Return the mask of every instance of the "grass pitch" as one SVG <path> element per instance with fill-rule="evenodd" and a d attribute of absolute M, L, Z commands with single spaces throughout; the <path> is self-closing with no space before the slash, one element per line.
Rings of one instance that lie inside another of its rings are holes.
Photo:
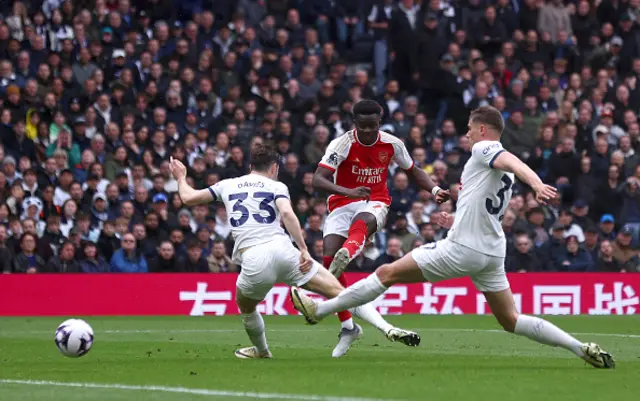
<path fill-rule="evenodd" d="M 90 353 L 79 359 L 64 358 L 54 345 L 54 331 L 63 318 L 0 318 L 0 401 L 36 400 L 57 401 L 166 401 L 266 399 L 326 401 L 353 400 L 367 401 L 380 400 L 563 400 L 638 400 L 640 392 L 640 318 L 636 316 L 587 316 L 553 317 L 549 320 L 575 334 L 580 340 L 596 342 L 616 357 L 619 366 L 614 370 L 598 370 L 588 366 L 565 350 L 542 346 L 523 338 L 502 333 L 491 316 L 415 316 L 389 316 L 393 324 L 420 332 L 422 345 L 416 349 L 388 342 L 378 331 L 364 324 L 365 336 L 343 359 L 331 359 L 331 351 L 336 342 L 339 325 L 333 318 L 314 327 L 304 326 L 302 317 L 265 317 L 268 341 L 275 360 L 237 360 L 233 354 L 234 349 L 249 345 L 238 316 L 222 317 L 85 318 L 95 330 L 95 343 Z"/>

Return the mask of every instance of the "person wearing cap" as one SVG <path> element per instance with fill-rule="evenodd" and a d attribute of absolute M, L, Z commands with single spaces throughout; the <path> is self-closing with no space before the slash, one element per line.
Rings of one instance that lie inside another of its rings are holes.
<path fill-rule="evenodd" d="M 584 230 L 587 226 L 593 226 L 594 224 L 589 215 L 589 204 L 583 199 L 579 198 L 574 201 L 571 210 L 573 217 L 573 222 L 579 226 Z"/>
<path fill-rule="evenodd" d="M 585 249 L 581 248 L 578 239 L 575 235 L 569 235 L 566 239 L 566 248 L 560 258 L 556 263 L 555 270 L 561 272 L 585 272 L 594 271 L 595 267 L 594 262 L 591 258 L 591 255 Z"/>
<path fill-rule="evenodd" d="M 612 245 L 613 249 L 613 256 L 621 265 L 622 271 L 633 272 L 640 272 L 640 251 L 632 248 L 633 229 L 629 225 L 625 225 L 620 230 L 617 235 L 616 239 Z"/>
<path fill-rule="evenodd" d="M 90 211 L 91 213 L 91 223 L 92 227 L 102 227 L 103 223 L 109 218 L 108 205 L 107 198 L 105 194 L 100 192 L 96 192 L 92 198 L 92 203 Z"/>
<path fill-rule="evenodd" d="M 591 223 L 585 228 L 585 241 L 583 245 L 584 249 L 589 253 L 594 264 L 598 259 L 600 244 L 599 232 L 598 228 L 595 224 Z"/>
<path fill-rule="evenodd" d="M 12 156 L 6 156 L 3 161 L 2 166 L 2 170 L 5 176 L 7 184 L 11 185 L 17 180 L 22 179 L 22 174 L 17 171 L 17 166 L 15 158 Z"/>
<path fill-rule="evenodd" d="M 615 217 L 611 214 L 605 214 L 601 216 L 599 223 L 599 233 L 600 237 L 604 240 L 614 241 L 616 239 L 615 226 Z"/>

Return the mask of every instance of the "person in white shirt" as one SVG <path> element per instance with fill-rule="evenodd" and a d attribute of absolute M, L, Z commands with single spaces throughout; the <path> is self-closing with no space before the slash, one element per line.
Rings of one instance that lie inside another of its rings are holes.
<path fill-rule="evenodd" d="M 492 312 L 505 330 L 526 337 L 543 344 L 565 348 L 597 368 L 612 368 L 616 366 L 612 356 L 593 343 L 583 343 L 546 320 L 521 314 L 517 311 L 504 268 L 506 243 L 501 221 L 510 200 L 515 176 L 532 188 L 539 203 L 544 203 L 556 196 L 556 189 L 543 183 L 529 167 L 512 154 L 504 150 L 499 140 L 504 127 L 504 121 L 500 112 L 493 107 L 484 106 L 472 111 L 469 119 L 467 136 L 473 144 L 471 157 L 464 167 L 455 217 L 442 212 L 439 224 L 451 227 L 447 238 L 421 246 L 394 263 L 383 265 L 367 278 L 352 285 L 335 298 L 320 302 L 314 300 L 292 287 L 291 294 L 294 304 L 310 323 L 316 323 L 329 314 L 357 306 L 376 299 L 392 285 L 398 283 L 437 282 L 452 278 L 469 276 L 479 291 L 483 292 Z"/>
<path fill-rule="evenodd" d="M 281 282 L 291 285 L 300 286 L 329 298 L 334 297 L 344 290 L 336 278 L 321 265 L 312 259 L 307 249 L 298 219 L 292 208 L 288 188 L 282 183 L 275 180 L 278 175 L 280 157 L 277 153 L 262 146 L 255 146 L 251 156 L 251 173 L 240 177 L 223 180 L 206 189 L 196 190 L 190 187 L 186 179 L 186 167 L 179 161 L 171 158 L 171 170 L 178 183 L 178 192 L 185 205 L 190 206 L 215 201 L 224 202 L 228 222 L 235 242 L 232 261 L 242 267 L 236 283 L 236 301 L 242 315 L 244 326 L 253 346 L 236 350 L 235 355 L 239 358 L 271 358 L 272 354 L 267 346 L 264 322 L 256 307 L 265 297 L 275 283 Z M 389 340 L 402 342 L 408 345 L 419 343 L 419 336 L 415 333 L 395 328 L 385 321 L 370 303 L 355 308 L 351 312 L 383 331 Z M 352 343 L 362 336 L 362 330 L 358 325 L 349 336 L 348 347 L 337 347 L 332 356 L 337 357 L 344 355 Z M 280 224 L 280 219 L 299 248 L 296 249 Z"/>

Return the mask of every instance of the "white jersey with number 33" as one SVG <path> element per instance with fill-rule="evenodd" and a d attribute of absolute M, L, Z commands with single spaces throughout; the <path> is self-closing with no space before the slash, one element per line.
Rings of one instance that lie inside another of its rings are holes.
<path fill-rule="evenodd" d="M 461 189 L 458 199 L 454 223 L 448 235 L 450 240 L 487 255 L 505 257 L 506 251 L 506 243 L 501 223 L 502 218 L 512 196 L 512 186 L 514 182 L 514 174 L 494 169 L 493 164 L 498 155 L 505 151 L 499 141 L 483 141 L 473 145 L 471 157 L 464 167 L 461 179 Z"/>
<path fill-rule="evenodd" d="M 280 214 L 275 204 L 275 200 L 279 198 L 290 198 L 288 188 L 282 183 L 257 174 L 249 174 L 244 176 L 225 180 L 219 182 L 209 188 L 215 200 L 224 203 L 235 244 L 233 252 L 233 259 L 237 260 L 237 250 L 271 241 L 280 237 L 288 237 L 280 223 Z"/>

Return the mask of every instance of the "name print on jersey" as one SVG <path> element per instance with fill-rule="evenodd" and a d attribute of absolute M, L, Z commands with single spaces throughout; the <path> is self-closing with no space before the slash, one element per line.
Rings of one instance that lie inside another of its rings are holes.
<path fill-rule="evenodd" d="M 382 175 L 385 171 L 387 169 L 383 167 L 375 168 L 361 168 L 355 165 L 352 165 L 351 173 L 355 175 L 357 183 L 370 184 L 377 184 L 382 182 Z"/>

